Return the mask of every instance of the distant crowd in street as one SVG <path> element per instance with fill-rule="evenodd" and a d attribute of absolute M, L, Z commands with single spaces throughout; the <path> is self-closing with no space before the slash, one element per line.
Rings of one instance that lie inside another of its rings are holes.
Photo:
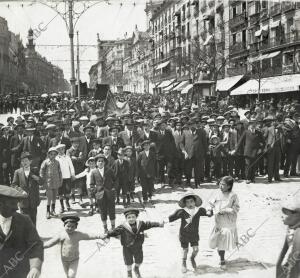
<path fill-rule="evenodd" d="M 0 100 L 0 113 L 21 113 L 16 116 L 7 116 L 6 124 L 0 124 L 0 185 L 0 195 L 7 196 L 14 205 L 9 208 L 12 214 L 16 208 L 17 201 L 21 213 L 29 216 L 33 225 L 36 225 L 37 208 L 40 204 L 40 190 L 44 188 L 47 199 L 45 214 L 47 220 L 62 215 L 66 233 L 52 239 L 43 246 L 48 248 L 58 243 L 62 244 L 62 259 L 66 277 L 76 277 L 79 258 L 78 242 L 82 240 L 97 239 L 107 240 L 111 237 L 120 236 L 128 277 L 132 277 L 132 265 L 136 277 L 141 277 L 139 268 L 143 260 L 142 244 L 144 240 L 143 231 L 155 227 L 163 227 L 166 223 L 181 219 L 180 234 L 180 243 L 183 250 L 182 261 L 182 272 L 188 271 L 186 264 L 189 244 L 192 248 L 191 263 L 196 270 L 195 258 L 198 252 L 198 229 L 200 216 L 214 216 L 216 224 L 210 238 L 210 247 L 218 250 L 221 266 L 225 266 L 225 251 L 237 247 L 236 219 L 240 206 L 238 197 L 232 190 L 234 182 L 243 180 L 253 184 L 258 176 L 265 177 L 268 184 L 299 175 L 300 171 L 300 115 L 298 111 L 298 102 L 287 99 L 256 102 L 242 109 L 231 97 L 214 100 L 199 100 L 197 104 L 192 104 L 178 96 L 121 94 L 117 96 L 119 101 L 128 101 L 130 109 L 128 113 L 120 115 L 105 109 L 105 102 L 90 98 L 78 99 L 60 95 L 49 97 L 34 96 L 18 98 L 11 96 Z M 137 202 L 144 208 L 149 205 L 156 191 L 155 184 L 174 189 L 179 187 L 191 189 L 201 188 L 202 183 L 218 182 L 221 191 L 209 202 L 210 208 L 201 208 L 202 200 L 197 194 L 188 193 L 179 200 L 180 209 L 162 222 L 137 222 L 139 211 L 131 205 Z M 76 216 L 63 216 L 77 201 L 83 207 L 88 207 L 90 216 L 99 212 L 103 225 L 104 234 L 85 234 L 75 231 L 80 219 Z M 124 205 L 126 224 L 116 227 L 116 205 Z M 300 203 L 291 208 L 287 206 L 284 212 L 288 215 L 300 211 Z M 40 263 L 30 278 L 38 277 L 42 259 L 41 252 L 37 250 Z M 8 233 L 0 217 L 0 241 L 2 228 L 4 240 Z M 293 278 L 292 273 L 297 271 L 292 266 L 287 277 Z M 298 228 L 298 218 L 290 225 Z M 20 277 L 27 277 L 21 274 L 29 265 L 20 270 Z M 84 201 L 83 197 L 89 197 L 88 206 Z M 5 201 L 0 207 L 0 216 L 4 206 Z M 24 195 L 14 189 L 26 191 Z M 57 208 L 57 199 L 59 199 L 59 212 Z M 141 186 L 141 193 L 135 189 Z"/>

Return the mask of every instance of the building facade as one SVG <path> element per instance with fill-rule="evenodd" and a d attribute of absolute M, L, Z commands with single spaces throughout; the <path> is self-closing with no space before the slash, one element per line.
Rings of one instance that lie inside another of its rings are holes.
<path fill-rule="evenodd" d="M 26 64 L 26 84 L 28 85 L 30 93 L 35 94 L 52 93 L 56 93 L 60 91 L 64 91 L 69 89 L 68 83 L 64 78 L 63 71 L 58 67 L 49 62 L 46 58 L 41 56 L 35 49 L 34 38 L 32 28 L 28 32 L 28 42 L 26 46 L 25 54 Z"/>

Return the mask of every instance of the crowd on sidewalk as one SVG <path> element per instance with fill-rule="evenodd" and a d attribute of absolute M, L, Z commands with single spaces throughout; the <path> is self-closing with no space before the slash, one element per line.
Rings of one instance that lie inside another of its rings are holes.
<path fill-rule="evenodd" d="M 198 229 L 200 216 L 215 216 L 216 225 L 210 239 L 210 247 L 218 249 L 221 266 L 225 265 L 225 251 L 237 245 L 236 219 L 239 208 L 238 196 L 232 191 L 234 181 L 243 180 L 253 184 L 257 175 L 265 176 L 268 183 L 277 182 L 299 174 L 300 136 L 298 102 L 287 100 L 257 102 L 247 109 L 241 109 L 229 98 L 217 101 L 204 100 L 197 105 L 188 105 L 182 99 L 162 96 L 138 95 L 119 95 L 119 101 L 128 100 L 130 108 L 130 113 L 119 115 L 105 109 L 104 103 L 93 99 L 72 99 L 67 97 L 18 99 L 17 106 L 22 112 L 17 117 L 8 116 L 6 124 L 1 124 L 0 145 L 0 195 L 7 196 L 14 205 L 9 208 L 12 213 L 16 208 L 16 199 L 21 213 L 29 216 L 35 226 L 37 209 L 40 204 L 40 189 L 45 189 L 47 198 L 46 219 L 57 217 L 57 197 L 59 201 L 59 215 L 63 216 L 66 211 L 71 211 L 77 197 L 80 205 L 84 207 L 83 197 L 89 196 L 89 216 L 99 212 L 103 224 L 104 234 L 84 234 L 75 231 L 80 218 L 67 216 L 63 218 L 66 233 L 45 243 L 45 248 L 62 242 L 62 259 L 66 277 L 75 277 L 79 258 L 78 244 L 80 240 L 99 239 L 121 236 L 124 259 L 128 272 L 128 277 L 132 277 L 132 266 L 135 261 L 134 273 L 141 278 L 139 267 L 143 260 L 142 246 L 144 239 L 142 235 L 144 230 L 163 225 L 181 218 L 180 241 L 183 250 L 182 269 L 186 273 L 186 262 L 189 244 L 193 249 L 191 259 L 192 266 L 196 270 L 195 258 L 198 252 Z M 154 183 L 172 187 L 200 188 L 204 182 L 220 182 L 220 193 L 210 203 L 210 208 L 201 208 L 202 199 L 191 192 L 179 201 L 180 208 L 163 223 L 142 222 L 137 220 L 139 212 L 129 205 L 138 200 L 144 206 L 150 202 L 155 192 Z M 117 227 L 115 222 L 116 206 L 121 204 L 125 207 L 126 224 Z M 30 240 L 39 242 L 37 232 L 25 220 L 19 219 L 24 227 L 35 236 Z M 40 270 L 42 256 L 37 246 L 38 261 L 33 268 L 30 262 L 30 269 Z M 6 222 L 9 217 L 2 214 L 5 201 L 0 206 L 0 224 Z M 300 210 L 297 204 L 294 208 L 286 207 L 285 213 L 289 215 Z M 3 231 L 4 223 L 0 231 L 5 241 L 9 231 Z M 141 197 L 136 191 L 136 185 L 141 185 Z M 298 228 L 298 217 L 293 223 L 288 225 Z M 292 278 L 293 266 L 286 277 Z M 33 271 L 31 277 L 38 277 L 38 272 Z M 279 175 L 283 168 L 283 178 Z M 20 193 L 15 188 L 26 192 Z"/>

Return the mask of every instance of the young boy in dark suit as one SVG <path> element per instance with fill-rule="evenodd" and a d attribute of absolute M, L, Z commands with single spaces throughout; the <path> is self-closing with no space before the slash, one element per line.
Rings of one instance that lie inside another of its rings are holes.
<path fill-rule="evenodd" d="M 104 238 L 116 237 L 121 236 L 121 243 L 123 247 L 123 256 L 125 264 L 127 267 L 128 278 L 132 278 L 132 268 L 133 262 L 135 262 L 134 271 L 137 278 L 141 278 L 139 268 L 143 261 L 143 251 L 144 235 L 144 231 L 150 229 L 154 227 L 163 227 L 165 223 L 137 221 L 137 218 L 139 214 L 139 210 L 134 208 L 127 208 L 124 212 L 126 219 L 124 223 L 114 229 L 109 231 Z"/>
<path fill-rule="evenodd" d="M 139 154 L 137 162 L 137 170 L 138 174 L 137 175 L 140 181 L 142 189 L 143 201 L 146 202 L 148 201 L 148 198 L 151 199 L 153 194 L 154 188 L 154 182 L 156 171 L 155 167 L 156 165 L 156 158 L 155 153 L 153 153 L 150 149 L 150 142 L 149 140 L 145 140 L 142 144 L 143 151 Z"/>
<path fill-rule="evenodd" d="M 128 205 L 130 202 L 129 187 L 128 189 L 129 179 L 129 162 L 125 159 L 123 149 L 119 149 L 117 153 L 118 158 L 115 162 L 113 167 L 115 176 L 116 178 L 116 182 L 117 198 L 116 203 L 119 204 L 120 202 L 120 194 L 122 189 L 122 196 L 124 208 L 126 204 L 126 197 Z"/>

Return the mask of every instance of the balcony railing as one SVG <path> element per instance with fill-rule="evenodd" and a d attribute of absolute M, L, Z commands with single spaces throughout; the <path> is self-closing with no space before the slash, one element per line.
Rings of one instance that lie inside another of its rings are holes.
<path fill-rule="evenodd" d="M 229 51 L 231 55 L 240 53 L 245 51 L 246 49 L 246 43 L 237 43 L 233 45 L 232 44 L 229 48 Z"/>
<path fill-rule="evenodd" d="M 282 2 L 282 10 L 283 12 L 287 12 L 291 10 L 295 9 L 295 3 L 291 1 L 284 1 L 286 2 Z"/>
<path fill-rule="evenodd" d="M 270 11 L 270 15 L 273 16 L 277 15 L 281 13 L 281 4 L 279 3 L 275 3 L 272 7 L 271 5 Z"/>
<path fill-rule="evenodd" d="M 242 14 L 238 15 L 229 20 L 229 27 L 232 28 L 233 28 L 246 23 L 247 19 L 245 15 L 246 14 Z"/>
<path fill-rule="evenodd" d="M 249 52 L 252 53 L 257 52 L 259 49 L 259 43 L 258 42 L 254 42 L 250 44 L 249 45 Z"/>
<path fill-rule="evenodd" d="M 282 46 L 280 45 L 285 46 L 288 44 L 296 43 L 300 42 L 300 31 L 297 31 L 293 32 L 285 34 L 285 38 L 284 36 L 280 37 L 273 37 L 259 42 L 259 48 L 262 50 L 275 47 Z"/>
<path fill-rule="evenodd" d="M 247 72 L 247 67 L 245 66 L 243 67 L 233 67 L 227 68 L 227 74 L 230 76 L 234 76 L 244 74 L 248 73 Z"/>
<path fill-rule="evenodd" d="M 193 12 L 194 17 L 198 17 L 199 13 L 199 7 L 200 6 L 196 5 Z"/>
<path fill-rule="evenodd" d="M 295 73 L 294 72 L 294 65 L 293 63 L 291 64 L 287 64 L 283 65 L 282 69 L 282 73 L 285 74 Z"/>
<path fill-rule="evenodd" d="M 250 25 L 254 25 L 258 23 L 256 22 L 258 22 L 260 18 L 260 14 L 259 13 L 254 15 L 250 17 L 249 16 L 249 21 Z"/>

